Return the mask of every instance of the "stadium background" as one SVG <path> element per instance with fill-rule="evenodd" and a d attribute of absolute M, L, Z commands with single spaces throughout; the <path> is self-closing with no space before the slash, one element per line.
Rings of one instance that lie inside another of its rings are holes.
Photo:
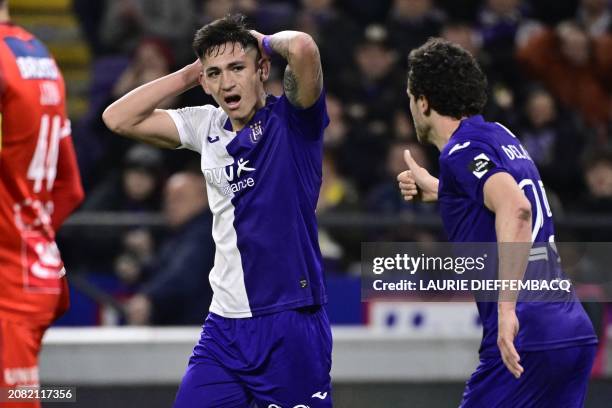
<path fill-rule="evenodd" d="M 189 44 L 196 28 L 230 11 L 246 13 L 254 28 L 266 34 L 289 28 L 309 32 L 318 42 L 322 57 L 331 123 L 325 134 L 324 180 L 319 205 L 320 237 L 330 295 L 329 309 L 336 339 L 334 354 L 335 401 L 338 407 L 443 407 L 457 405 L 464 381 L 475 366 L 480 329 L 473 305 L 360 303 L 359 260 L 361 241 L 444 240 L 435 206 L 403 203 L 395 188 L 394 175 L 403 169 L 402 150 L 409 147 L 422 164 L 436 172 L 436 150 L 416 145 L 405 93 L 406 54 L 431 36 L 441 35 L 464 46 L 475 54 L 489 78 L 489 99 L 484 117 L 501 122 L 516 132 L 540 169 L 556 219 L 558 241 L 610 241 L 612 236 L 612 160 L 610 140 L 612 125 L 612 19 L 610 2 L 603 0 L 382 0 L 275 0 L 11 0 L 12 19 L 32 31 L 49 46 L 65 75 L 75 143 L 87 196 L 85 203 L 60 231 L 60 245 L 71 279 L 72 309 L 47 334 L 41 361 L 42 383 L 77 385 L 78 402 L 70 407 L 169 407 L 210 297 L 204 278 L 212 262 L 213 249 L 209 237 L 187 243 L 181 229 L 193 222 L 205 225 L 209 215 L 201 202 L 165 185 L 175 172 L 198 172 L 199 157 L 187 151 L 164 152 L 137 146 L 108 132 L 100 120 L 101 111 L 111 102 L 134 87 L 161 76 L 194 60 Z M 609 304 L 597 301 L 610 295 L 605 289 L 589 293 L 590 302 L 585 304 L 602 340 L 587 407 L 612 407 L 612 349 L 605 333 L 612 334 Z M 169 108 L 212 102 L 198 89 L 166 103 Z M 277 95 L 281 90 L 282 65 L 277 60 L 268 91 Z M 612 271 L 599 271 L 611 282 Z"/>

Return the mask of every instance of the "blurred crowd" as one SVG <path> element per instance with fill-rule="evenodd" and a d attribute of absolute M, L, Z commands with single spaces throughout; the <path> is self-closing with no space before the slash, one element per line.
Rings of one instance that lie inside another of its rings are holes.
<path fill-rule="evenodd" d="M 118 245 L 103 246 L 99 255 L 135 295 L 128 305 L 128 320 L 134 323 L 165 322 L 157 303 L 183 307 L 167 286 L 189 289 L 206 284 L 194 276 L 209 272 L 215 245 L 201 231 L 210 231 L 210 218 L 199 168 L 199 157 L 185 150 L 166 152 L 135 144 L 110 133 L 101 122 L 101 113 L 108 104 L 138 86 L 173 71 L 196 59 L 190 45 L 195 29 L 228 13 L 245 13 L 252 27 L 265 34 L 287 29 L 309 32 L 319 45 L 323 64 L 328 110 L 331 122 L 324 135 L 324 178 L 317 211 L 320 215 L 357 211 L 373 214 L 436 214 L 436 206 L 404 202 L 396 189 L 395 176 L 404 169 L 403 150 L 409 148 L 416 160 L 436 174 L 437 154 L 433 147 L 417 144 L 406 98 L 407 54 L 432 36 L 441 36 L 468 49 L 476 57 L 489 80 L 488 101 L 484 115 L 487 120 L 501 122 L 518 136 L 539 168 L 555 215 L 570 212 L 609 213 L 612 209 L 612 3 L 606 0 L 376 0 L 171 0 L 74 0 L 74 9 L 93 56 L 89 111 L 74 127 L 75 144 L 88 197 L 83 209 L 93 211 L 164 212 L 172 233 L 158 237 L 144 228 L 128 231 Z M 436 239 L 436 233 L 423 230 L 395 232 L 376 237 L 356 229 L 336 231 L 322 229 L 320 239 L 329 272 L 344 272 L 359 258 L 360 242 L 369 239 Z M 166 108 L 213 103 L 200 89 L 194 89 L 164 104 Z M 283 61 L 275 61 L 267 92 L 278 95 L 282 92 Z M 182 266 L 172 260 L 181 249 L 187 251 L 181 255 Z M 187 190 L 200 196 L 185 196 Z"/>

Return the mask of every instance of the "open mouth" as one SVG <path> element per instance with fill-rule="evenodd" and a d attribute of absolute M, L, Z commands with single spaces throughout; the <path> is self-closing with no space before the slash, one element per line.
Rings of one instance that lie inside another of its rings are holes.
<path fill-rule="evenodd" d="M 240 95 L 229 95 L 224 98 L 224 100 L 229 109 L 232 110 L 237 109 L 239 106 L 241 98 Z"/>

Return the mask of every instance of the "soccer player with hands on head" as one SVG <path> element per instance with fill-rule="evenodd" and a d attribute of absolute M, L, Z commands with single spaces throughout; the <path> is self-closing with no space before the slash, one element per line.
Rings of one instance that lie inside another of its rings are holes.
<path fill-rule="evenodd" d="M 213 292 L 213 298 L 200 340 L 194 349 L 175 401 L 175 408 L 247 407 L 254 403 L 262 407 L 331 407 L 331 331 L 324 305 L 327 299 L 324 286 L 315 212 L 321 181 L 323 131 L 329 121 L 326 110 L 321 63 L 317 46 L 309 34 L 293 31 L 285 31 L 267 36 L 247 28 L 242 16 L 228 16 L 209 23 L 196 32 L 192 45 L 199 59 L 187 67 L 137 88 L 121 98 L 105 110 L 102 118 L 110 129 L 124 136 L 164 148 L 186 148 L 201 154 L 201 169 L 205 177 L 209 205 L 213 215 L 213 235 L 216 245 L 215 262 L 209 277 Z M 198 85 L 217 102 L 218 107 L 209 105 L 170 110 L 157 109 L 165 98 L 178 95 Z M 278 54 L 287 61 L 283 96 L 265 95 L 264 84 L 270 74 L 270 54 Z"/>

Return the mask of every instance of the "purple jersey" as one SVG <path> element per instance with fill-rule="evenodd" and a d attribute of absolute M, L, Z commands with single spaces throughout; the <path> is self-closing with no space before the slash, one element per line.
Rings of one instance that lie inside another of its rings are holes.
<path fill-rule="evenodd" d="M 209 204 L 213 215 L 213 235 L 216 245 L 215 265 L 210 273 L 210 282 L 214 293 L 210 311 L 226 318 L 244 318 L 312 305 L 320 305 L 326 301 L 315 213 L 322 176 L 322 141 L 323 131 L 329 121 L 326 111 L 325 96 L 323 91 L 316 103 L 307 109 L 300 109 L 293 106 L 284 95 L 280 97 L 268 96 L 264 107 L 258 110 L 247 126 L 237 132 L 233 131 L 227 115 L 222 109 L 209 105 L 168 111 L 178 129 L 182 145 L 201 154 L 201 168 L 206 180 Z"/>
<path fill-rule="evenodd" d="M 484 206 L 483 189 L 486 180 L 495 173 L 506 172 L 514 178 L 529 200 L 532 208 L 532 242 L 537 243 L 554 242 L 554 228 L 552 215 L 538 170 L 519 140 L 502 124 L 485 122 L 482 116 L 477 115 L 463 120 L 440 154 L 440 171 L 438 196 L 441 215 L 449 240 L 453 242 L 496 242 L 495 215 Z M 532 351 L 586 344 L 595 344 L 597 340 L 592 325 L 580 303 L 575 298 L 561 302 L 518 302 L 517 307 L 520 329 L 515 343 L 518 351 Z M 496 344 L 497 336 L 497 304 L 493 302 L 478 302 L 477 305 L 483 325 L 483 338 L 480 350 L 482 356 L 499 354 Z M 529 270 L 533 263 L 530 256 Z"/>

